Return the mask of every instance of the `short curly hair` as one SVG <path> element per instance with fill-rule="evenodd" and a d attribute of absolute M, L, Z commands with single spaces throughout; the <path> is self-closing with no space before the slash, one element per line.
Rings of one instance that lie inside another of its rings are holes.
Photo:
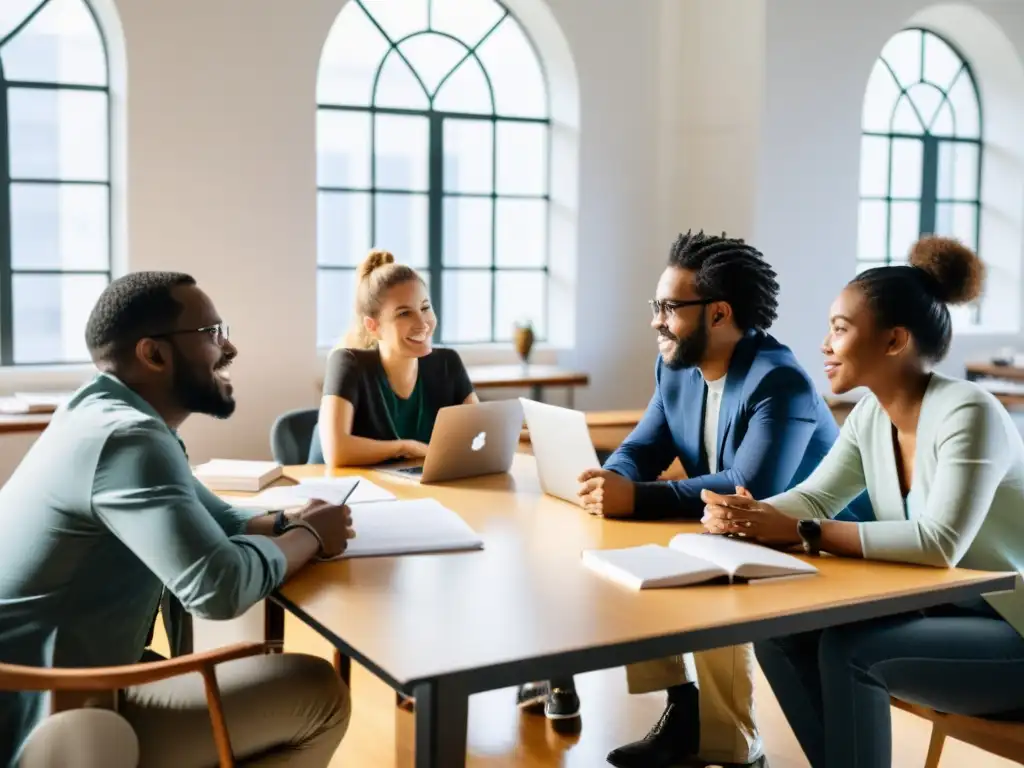
<path fill-rule="evenodd" d="M 705 235 L 703 231 L 696 234 L 689 231 L 678 236 L 671 249 L 668 265 L 695 272 L 695 289 L 701 298 L 730 303 L 737 327 L 744 331 L 752 329 L 766 331 L 777 317 L 779 285 L 774 271 L 760 251 L 739 239 L 728 238 L 725 234 L 721 236 Z"/>
<path fill-rule="evenodd" d="M 171 330 L 183 307 L 173 296 L 173 289 L 180 286 L 191 286 L 197 283 L 189 274 L 167 271 L 141 271 L 127 274 L 111 282 L 99 297 L 87 321 L 85 332 L 86 344 L 94 361 L 115 361 L 141 338 Z"/>

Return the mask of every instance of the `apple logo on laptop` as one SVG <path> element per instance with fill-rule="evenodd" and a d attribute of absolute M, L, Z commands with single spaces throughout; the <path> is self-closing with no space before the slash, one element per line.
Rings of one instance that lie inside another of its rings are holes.
<path fill-rule="evenodd" d="M 486 433 L 482 431 L 474 437 L 471 443 L 471 449 L 474 451 L 478 451 L 482 450 L 485 446 L 486 440 Z"/>

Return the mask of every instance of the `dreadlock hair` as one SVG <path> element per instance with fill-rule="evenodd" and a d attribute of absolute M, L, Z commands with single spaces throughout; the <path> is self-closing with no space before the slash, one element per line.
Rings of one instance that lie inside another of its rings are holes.
<path fill-rule="evenodd" d="M 729 303 L 736 325 L 742 331 L 753 329 L 765 332 L 777 317 L 779 287 L 774 270 L 765 260 L 761 252 L 739 239 L 728 238 L 724 233 L 720 236 L 706 235 L 701 231 L 694 235 L 691 230 L 678 236 L 672 246 L 668 261 L 669 266 L 689 270 L 695 273 L 695 290 L 701 298 Z"/>

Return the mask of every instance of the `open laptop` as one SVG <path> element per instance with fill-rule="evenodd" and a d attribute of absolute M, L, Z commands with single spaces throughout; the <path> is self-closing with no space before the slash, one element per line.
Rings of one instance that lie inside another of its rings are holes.
<path fill-rule="evenodd" d="M 600 465 L 583 412 L 567 408 L 520 398 L 543 492 L 581 506 L 578 492 L 580 487 L 579 476 L 584 470 L 598 468 Z"/>
<path fill-rule="evenodd" d="M 506 472 L 511 468 L 523 425 L 523 409 L 517 400 L 509 399 L 470 404 L 464 404 L 440 408 L 431 435 L 428 452 L 422 465 L 378 468 L 382 470 L 417 479 L 422 483 L 440 482 Z"/>

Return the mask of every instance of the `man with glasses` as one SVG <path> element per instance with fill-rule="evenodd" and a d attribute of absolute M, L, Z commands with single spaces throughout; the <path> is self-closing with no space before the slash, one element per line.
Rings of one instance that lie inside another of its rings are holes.
<path fill-rule="evenodd" d="M 640 423 L 602 467 L 586 471 L 580 478 L 583 506 L 593 514 L 611 518 L 700 520 L 703 510 L 702 492 L 737 493 L 739 487 L 762 499 L 781 492 L 805 479 L 829 450 L 839 433 L 829 408 L 789 349 L 766 333 L 776 317 L 778 286 L 775 273 L 757 249 L 740 240 L 687 232 L 674 242 L 651 305 L 660 353 L 655 366 L 655 392 Z M 702 764 L 766 766 L 754 718 L 752 682 L 754 658 L 750 645 L 694 653 L 695 681 L 680 657 L 628 666 L 628 689 L 635 694 L 667 689 L 669 702 L 661 718 L 644 739 L 612 751 L 607 760 L 615 766 L 652 768 Z M 579 706 L 571 680 L 529 685 L 520 691 L 520 702 L 545 696 L 545 707 L 563 713 Z M 667 482 L 658 478 L 678 457 L 687 479 Z"/>
<path fill-rule="evenodd" d="M 101 295 L 88 320 L 85 339 L 99 373 L 60 409 L 0 493 L 0 662 L 43 667 L 119 666 L 140 661 L 161 594 L 166 589 L 192 615 L 215 620 L 238 617 L 314 558 L 339 555 L 352 535 L 349 510 L 314 500 L 295 513 L 267 515 L 228 506 L 195 480 L 177 430 L 193 412 L 227 419 L 236 408 L 228 368 L 238 353 L 212 303 L 187 274 L 140 271 L 116 280 Z M 217 674 L 235 757 L 311 768 L 326 768 L 348 726 L 349 694 L 328 662 L 314 657 L 286 654 L 249 658 L 218 665 Z M 201 676 L 193 674 L 126 689 L 118 707 L 137 737 L 142 767 L 204 768 L 218 763 Z M 47 695 L 0 692 L 0 766 L 16 758 L 47 710 Z M 45 739 L 66 739 L 65 747 L 80 743 L 83 735 L 46 730 Z"/>

